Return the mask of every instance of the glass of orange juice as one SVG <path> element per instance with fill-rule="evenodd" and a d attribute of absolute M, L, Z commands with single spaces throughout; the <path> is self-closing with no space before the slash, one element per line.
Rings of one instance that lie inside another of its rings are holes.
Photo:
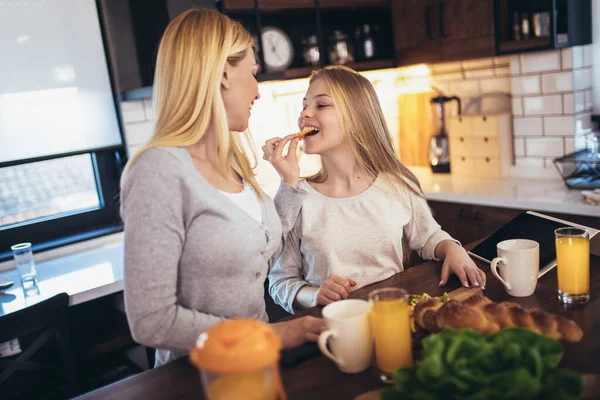
<path fill-rule="evenodd" d="M 558 283 L 558 296 L 561 301 L 565 303 L 585 303 L 589 301 L 590 289 L 589 283 L 590 263 L 590 255 L 589 232 L 584 229 L 569 227 L 555 229 Z"/>
<path fill-rule="evenodd" d="M 396 369 L 411 366 L 413 362 L 410 323 L 410 310 L 408 293 L 404 290 L 399 288 L 385 288 L 372 291 L 369 295 L 369 300 L 372 304 L 371 313 L 371 321 L 375 345 L 376 360 L 380 373 L 381 380 L 386 383 L 392 383 L 392 374 Z"/>

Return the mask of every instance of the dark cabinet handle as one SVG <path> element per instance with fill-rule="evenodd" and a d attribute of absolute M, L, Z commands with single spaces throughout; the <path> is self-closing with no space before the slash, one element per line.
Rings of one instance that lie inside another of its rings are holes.
<path fill-rule="evenodd" d="M 425 9 L 425 21 L 426 33 L 427 37 L 431 40 L 435 40 L 434 39 L 432 31 L 432 23 L 431 25 L 432 11 L 433 11 L 431 6 L 427 6 Z"/>
<path fill-rule="evenodd" d="M 461 157 L 461 159 L 463 162 L 466 161 L 465 157 L 463 157 L 465 156 Z"/>
<path fill-rule="evenodd" d="M 446 6 L 445 1 L 444 3 L 443 1 L 439 3 L 438 8 L 439 15 L 438 16 L 439 28 L 440 34 L 442 38 L 448 38 L 448 36 L 445 31 L 445 18 L 444 14 Z"/>
<path fill-rule="evenodd" d="M 460 137 L 459 141 L 462 142 L 464 142 L 464 137 Z"/>
<path fill-rule="evenodd" d="M 487 138 L 486 136 L 484 139 L 484 143 L 485 141 L 487 143 L 489 140 L 488 136 Z"/>
<path fill-rule="evenodd" d="M 486 163 L 489 163 L 490 162 L 490 158 L 488 157 L 485 158 Z"/>

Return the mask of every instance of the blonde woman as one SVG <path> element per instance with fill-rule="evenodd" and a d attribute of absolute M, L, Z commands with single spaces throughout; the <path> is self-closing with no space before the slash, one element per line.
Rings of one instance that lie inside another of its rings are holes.
<path fill-rule="evenodd" d="M 313 127 L 318 128 L 318 133 L 304 137 L 304 151 L 309 154 L 320 154 L 322 161 L 322 168 L 319 173 L 300 182 L 299 188 L 307 192 L 299 217 L 293 230 L 286 239 L 283 254 L 269 274 L 271 296 L 289 312 L 319 304 L 324 305 L 347 297 L 351 290 L 386 279 L 403 270 L 403 237 L 411 250 L 416 250 L 425 259 L 444 260 L 441 275 L 440 287 L 445 284 L 451 272 L 457 274 L 464 286 L 485 286 L 485 274 L 477 268 L 460 244 L 443 231 L 433 218 L 416 178 L 399 160 L 395 154 L 388 129 L 374 88 L 366 78 L 345 66 L 325 67 L 312 75 L 299 120 L 300 128 Z M 276 158 L 271 153 L 275 147 L 269 146 L 265 158 Z"/>
<path fill-rule="evenodd" d="M 129 163 L 122 184 L 122 214 L 125 225 L 125 292 L 126 310 L 134 340 L 157 349 L 156 366 L 187 354 L 195 344 L 200 333 L 225 318 L 249 317 L 267 321 L 264 299 L 264 282 L 272 260 L 281 252 L 282 236 L 294 226 L 294 219 L 281 221 L 273 201 L 262 192 L 255 180 L 248 157 L 243 151 L 242 132 L 247 129 L 252 105 L 259 97 L 256 75 L 258 67 L 252 49 L 253 39 L 241 25 L 214 10 L 198 9 L 185 12 L 169 24 L 160 43 L 154 86 L 156 125 L 152 139 Z M 286 207 L 286 215 L 298 214 L 304 194 L 293 186 L 298 182 L 298 167 L 294 157 L 281 157 L 282 147 L 291 141 L 291 149 L 298 145 L 288 135 L 273 150 L 280 162 L 276 163 L 284 181 L 279 191 L 277 203 Z M 323 328 L 322 320 L 307 317 L 285 323 L 274 324 L 287 348 L 298 346 L 308 340 L 315 340 Z"/>

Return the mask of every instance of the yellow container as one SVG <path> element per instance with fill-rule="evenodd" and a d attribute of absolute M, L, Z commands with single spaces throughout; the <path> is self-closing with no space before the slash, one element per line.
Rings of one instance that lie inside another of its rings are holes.
<path fill-rule="evenodd" d="M 369 300 L 372 304 L 371 315 L 371 320 L 375 344 L 376 359 L 377 365 L 381 372 L 381 380 L 385 382 L 391 382 L 393 373 L 396 369 L 411 366 L 413 363 L 411 333 L 409 296 L 405 290 L 397 288 L 377 289 L 369 294 Z"/>
<path fill-rule="evenodd" d="M 251 319 L 231 319 L 215 325 L 199 337 L 196 347 L 191 350 L 190 357 L 190 362 L 199 369 L 204 393 L 208 400 L 286 400 L 286 395 L 283 389 L 279 371 L 278 363 L 282 346 L 280 337 L 269 325 L 260 321 Z"/>
<path fill-rule="evenodd" d="M 558 282 L 558 296 L 560 300 L 566 303 L 584 303 L 589 301 L 590 287 L 589 283 L 590 263 L 590 256 L 589 233 L 586 229 L 570 228 L 560 228 L 555 231 L 556 243 L 557 268 Z"/>

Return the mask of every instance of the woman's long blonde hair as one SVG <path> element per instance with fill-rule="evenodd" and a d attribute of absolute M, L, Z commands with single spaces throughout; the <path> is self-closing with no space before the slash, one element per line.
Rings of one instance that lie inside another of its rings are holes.
<path fill-rule="evenodd" d="M 262 192 L 254 177 L 253 168 L 244 150 L 244 142 L 251 144 L 250 135 L 229 131 L 226 111 L 221 94 L 221 83 L 226 62 L 235 67 L 245 56 L 254 43 L 254 39 L 242 25 L 215 10 L 209 9 L 192 9 L 183 13 L 171 21 L 166 29 L 159 46 L 154 82 L 153 103 L 155 114 L 155 125 L 152 139 L 129 161 L 126 172 L 140 155 L 148 149 L 161 146 L 187 147 L 196 144 L 210 128 L 216 137 L 217 168 L 223 176 L 228 177 L 237 174 L 249 182 L 260 196 Z M 256 161 L 251 145 L 247 147 Z"/>
<path fill-rule="evenodd" d="M 341 128 L 357 163 L 359 168 L 376 177 L 382 174 L 386 175 L 396 183 L 419 196 L 424 197 L 419 182 L 412 172 L 401 163 L 394 150 L 391 138 L 375 89 L 369 80 L 350 68 L 343 66 L 329 66 L 312 73 L 310 83 L 318 79 L 323 79 L 329 87 L 336 109 Z M 320 183 L 327 178 L 325 169 L 322 169 L 316 174 L 306 179 Z"/>

